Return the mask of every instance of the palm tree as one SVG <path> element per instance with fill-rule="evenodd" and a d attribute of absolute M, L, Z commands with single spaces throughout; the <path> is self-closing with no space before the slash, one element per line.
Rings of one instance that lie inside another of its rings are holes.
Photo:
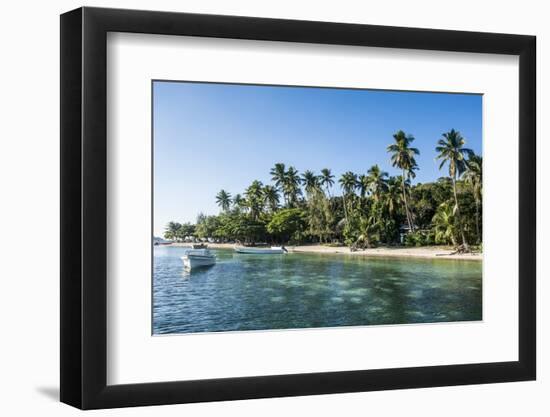
<path fill-rule="evenodd" d="M 419 149 L 409 146 L 416 139 L 411 135 L 407 135 L 404 131 L 400 130 L 393 135 L 395 143 L 388 146 L 386 150 L 392 154 L 391 158 L 392 166 L 402 170 L 402 193 L 409 230 L 414 231 L 414 227 L 411 213 L 409 209 L 405 187 L 405 179 L 414 178 L 415 176 L 414 170 L 418 169 L 415 156 L 420 154 Z"/>
<path fill-rule="evenodd" d="M 263 190 L 263 186 L 262 181 L 254 180 L 251 185 L 247 188 L 245 192 L 246 200 L 246 204 L 250 211 L 251 216 L 253 220 L 257 220 L 258 216 L 262 212 L 264 205 Z"/>
<path fill-rule="evenodd" d="M 231 203 L 231 194 L 228 192 L 222 189 L 216 196 L 216 203 L 221 207 L 223 211 L 225 211 L 229 210 Z"/>
<path fill-rule="evenodd" d="M 397 211 L 400 206 L 402 206 L 402 182 L 399 176 L 397 177 L 391 176 L 387 181 L 385 190 L 380 194 L 381 213 L 383 213 L 380 219 L 386 240 L 387 243 L 394 241 L 397 235 L 401 223 L 397 215 Z"/>
<path fill-rule="evenodd" d="M 371 248 L 373 239 L 380 229 L 382 225 L 380 220 L 376 216 L 372 215 L 367 215 L 360 218 L 359 227 L 360 234 L 356 242 L 363 242 L 363 247 Z"/>
<path fill-rule="evenodd" d="M 464 175 L 464 180 L 471 185 L 476 207 L 476 231 L 478 242 L 476 243 L 481 243 L 480 212 L 480 208 L 482 197 L 482 157 L 474 154 L 471 154 L 467 162 L 467 169 Z"/>
<path fill-rule="evenodd" d="M 387 210 L 390 217 L 394 217 L 394 215 L 397 205 L 400 204 L 402 199 L 401 188 L 402 181 L 401 181 L 400 177 L 395 177 L 391 176 L 387 182 L 386 187 L 387 185 L 386 191 L 383 195 L 383 203 Z"/>
<path fill-rule="evenodd" d="M 286 195 L 284 192 L 284 187 L 286 176 L 285 163 L 276 163 L 272 169 L 271 169 L 270 173 L 272 177 L 272 181 L 274 181 L 276 186 L 279 190 L 283 191 L 283 196 L 285 200 L 285 205 L 288 203 Z"/>
<path fill-rule="evenodd" d="M 368 177 L 368 183 L 369 189 L 372 193 L 376 201 L 380 201 L 380 194 L 387 190 L 388 186 L 388 172 L 382 171 L 378 165 L 374 165 L 367 171 Z"/>
<path fill-rule="evenodd" d="M 235 196 L 233 198 L 233 207 L 236 209 L 241 209 L 244 205 L 245 201 L 241 194 L 235 194 Z"/>
<path fill-rule="evenodd" d="M 449 203 L 442 203 L 438 208 L 434 216 L 432 221 L 435 229 L 435 236 L 437 243 L 442 241 L 446 243 L 451 242 L 455 247 L 457 246 L 456 237 L 456 230 L 454 214 L 454 210 Z"/>
<path fill-rule="evenodd" d="M 171 221 L 166 225 L 165 229 L 164 238 L 170 240 L 177 240 L 179 234 L 178 233 L 181 226 L 181 224 L 176 222 Z"/>
<path fill-rule="evenodd" d="M 263 189 L 263 193 L 264 203 L 268 205 L 271 212 L 275 212 L 277 210 L 279 202 L 279 196 L 277 188 L 271 185 L 266 185 Z"/>
<path fill-rule="evenodd" d="M 320 185 L 326 187 L 327 194 L 330 198 L 331 197 L 330 192 L 330 188 L 333 186 L 334 182 L 334 175 L 331 174 L 331 170 L 327 168 L 323 168 L 321 171 L 321 175 L 319 181 L 320 181 Z"/>
<path fill-rule="evenodd" d="M 462 224 L 457 195 L 456 181 L 467 168 L 466 161 L 466 157 L 473 154 L 472 149 L 464 148 L 465 140 L 458 131 L 452 129 L 448 132 L 442 134 L 443 138 L 438 140 L 438 146 L 435 148 L 438 153 L 436 159 L 442 160 L 439 169 L 441 169 L 445 164 L 449 164 L 449 176 L 452 181 L 455 204 L 455 208 L 457 215 L 462 242 L 466 251 L 469 249 L 465 236 Z"/>
<path fill-rule="evenodd" d="M 363 174 L 362 174 L 358 177 L 357 184 L 357 189 L 359 190 L 361 198 L 364 198 L 366 194 L 369 190 L 369 179 L 367 175 Z"/>
<path fill-rule="evenodd" d="M 354 192 L 357 187 L 357 181 L 358 183 L 357 175 L 350 171 L 348 171 L 342 175 L 339 182 L 343 191 L 343 200 L 344 212 L 347 223 L 348 220 L 347 197 Z"/>
<path fill-rule="evenodd" d="M 300 184 L 301 183 L 299 173 L 294 167 L 290 166 L 286 172 L 283 184 L 283 191 L 287 197 L 287 202 L 289 206 L 294 206 L 297 200 L 299 195 L 301 195 Z"/>
<path fill-rule="evenodd" d="M 319 189 L 320 184 L 318 175 L 317 177 L 314 172 L 309 170 L 306 170 L 302 175 L 302 177 L 301 181 L 307 194 L 310 194 L 315 190 Z"/>

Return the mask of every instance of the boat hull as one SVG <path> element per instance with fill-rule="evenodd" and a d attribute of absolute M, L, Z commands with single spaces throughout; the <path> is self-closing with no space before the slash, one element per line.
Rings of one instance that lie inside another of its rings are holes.
<path fill-rule="evenodd" d="M 238 253 L 249 254 L 281 254 L 285 253 L 285 250 L 281 247 L 260 248 L 250 247 L 239 246 L 235 246 L 234 250 Z"/>
<path fill-rule="evenodd" d="M 207 249 L 208 246 L 206 244 L 200 243 L 202 244 L 192 244 L 192 249 L 196 250 L 201 249 Z"/>
<path fill-rule="evenodd" d="M 200 250 L 194 250 L 190 251 L 180 259 L 184 260 L 183 261 L 185 268 L 189 270 L 198 268 L 211 266 L 216 263 L 216 259 L 215 255 L 212 255 L 209 250 L 202 249 Z"/>

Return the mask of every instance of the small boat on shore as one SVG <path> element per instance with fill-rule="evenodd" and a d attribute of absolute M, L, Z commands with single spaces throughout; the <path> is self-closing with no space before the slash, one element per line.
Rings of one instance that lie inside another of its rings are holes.
<path fill-rule="evenodd" d="M 287 249 L 283 246 L 275 247 L 274 246 L 270 247 L 253 247 L 239 246 L 235 246 L 234 249 L 237 253 L 250 254 L 279 254 L 288 253 Z"/>
<path fill-rule="evenodd" d="M 192 244 L 192 249 L 207 249 L 208 245 L 203 243 L 196 243 Z"/>
<path fill-rule="evenodd" d="M 206 249 L 194 249 L 188 251 L 182 258 L 185 268 L 189 270 L 198 268 L 211 266 L 216 263 L 216 257 L 210 250 Z"/>

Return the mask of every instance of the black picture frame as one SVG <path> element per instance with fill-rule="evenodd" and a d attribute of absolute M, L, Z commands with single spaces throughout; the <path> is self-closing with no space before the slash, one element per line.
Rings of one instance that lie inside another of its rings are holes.
<path fill-rule="evenodd" d="M 83 7 L 61 15 L 61 171 L 61 401 L 82 409 L 89 409 L 290 396 L 534 380 L 536 376 L 536 217 L 536 38 L 531 36 L 287 20 L 163 12 L 94 8 Z M 328 44 L 517 55 L 519 59 L 519 294 L 519 361 L 504 362 L 265 376 L 118 385 L 107 386 L 107 304 L 106 266 L 107 226 L 107 181 L 106 40 L 108 32 L 120 32 Z"/>

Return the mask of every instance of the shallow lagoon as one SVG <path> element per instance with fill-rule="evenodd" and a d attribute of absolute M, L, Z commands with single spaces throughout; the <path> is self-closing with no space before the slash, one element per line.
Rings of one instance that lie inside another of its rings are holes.
<path fill-rule="evenodd" d="M 474 261 L 413 259 L 409 258 L 379 258 L 345 255 L 329 255 L 292 253 L 284 255 L 246 255 L 227 250 L 214 250 L 218 258 L 216 266 L 185 272 L 180 258 L 187 249 L 179 247 L 154 247 L 153 305 L 153 334 L 257 330 L 392 324 L 482 320 L 482 263 Z"/>

